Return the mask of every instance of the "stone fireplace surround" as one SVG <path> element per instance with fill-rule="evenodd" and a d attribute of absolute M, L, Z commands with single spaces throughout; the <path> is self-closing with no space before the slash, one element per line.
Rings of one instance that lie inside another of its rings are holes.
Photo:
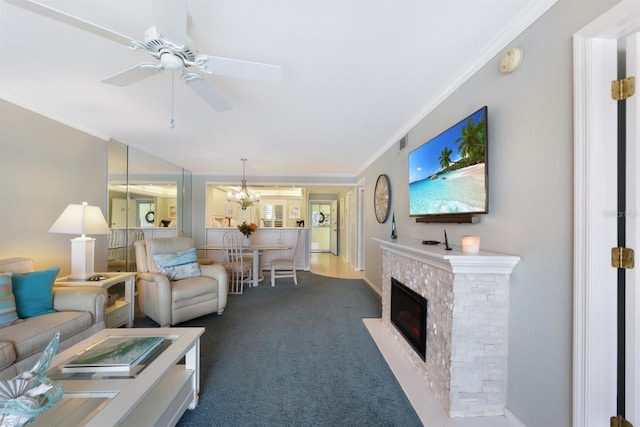
<path fill-rule="evenodd" d="M 429 388 L 438 403 L 450 417 L 496 416 L 505 414 L 507 374 L 507 356 L 509 277 L 520 257 L 482 251 L 477 255 L 467 255 L 457 250 L 447 251 L 441 246 L 426 246 L 413 239 L 375 239 L 382 247 L 382 326 L 389 332 L 415 372 Z M 426 361 L 422 360 L 390 322 L 390 299 L 391 277 L 395 278 L 411 289 L 428 299 L 427 340 Z"/>

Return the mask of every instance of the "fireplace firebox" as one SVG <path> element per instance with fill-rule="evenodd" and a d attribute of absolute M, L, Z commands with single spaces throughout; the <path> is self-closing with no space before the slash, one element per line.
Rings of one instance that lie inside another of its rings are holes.
<path fill-rule="evenodd" d="M 427 317 L 427 307 L 428 303 L 427 299 L 423 297 L 400 282 L 396 279 L 392 277 L 391 282 L 390 318 L 391 322 L 423 360 L 426 360 L 426 341 L 427 331 L 426 327 Z"/>

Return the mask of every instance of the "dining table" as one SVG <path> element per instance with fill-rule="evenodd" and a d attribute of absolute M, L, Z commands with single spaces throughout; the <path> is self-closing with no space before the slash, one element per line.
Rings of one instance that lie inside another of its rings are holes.
<path fill-rule="evenodd" d="M 242 248 L 243 252 L 252 253 L 252 259 L 253 263 L 252 270 L 252 280 L 251 287 L 257 287 L 260 281 L 261 281 L 265 278 L 260 273 L 260 254 L 262 251 L 273 250 L 288 250 L 292 248 L 292 244 L 278 244 L 267 243 L 263 244 L 251 244 Z M 224 248 L 222 244 L 207 244 L 197 247 L 198 250 L 223 250 Z"/>

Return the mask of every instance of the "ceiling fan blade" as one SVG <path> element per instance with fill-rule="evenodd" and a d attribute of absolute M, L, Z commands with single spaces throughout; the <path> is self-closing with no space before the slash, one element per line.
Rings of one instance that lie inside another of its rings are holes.
<path fill-rule="evenodd" d="M 198 57 L 205 57 L 207 60 L 204 65 L 203 71 L 219 75 L 250 80 L 274 82 L 280 82 L 282 79 L 282 68 L 279 66 L 241 60 L 212 56 L 200 55 Z"/>
<path fill-rule="evenodd" d="M 162 36 L 174 43 L 184 45 L 188 43 L 187 32 L 187 4 L 186 0 L 154 0 L 152 4 L 153 12 L 154 24 Z"/>
<path fill-rule="evenodd" d="M 5 0 L 9 3 L 21 8 L 72 26 L 80 29 L 125 45 L 130 45 L 135 41 L 131 38 L 100 26 L 42 4 L 31 0 Z"/>
<path fill-rule="evenodd" d="M 156 74 L 164 69 L 162 65 L 154 63 L 143 63 L 111 76 L 101 82 L 122 87 L 123 87 Z"/>
<path fill-rule="evenodd" d="M 190 72 L 182 72 L 182 80 L 204 100 L 213 107 L 216 111 L 221 112 L 232 110 L 232 106 L 217 89 L 210 85 L 198 74 Z"/>

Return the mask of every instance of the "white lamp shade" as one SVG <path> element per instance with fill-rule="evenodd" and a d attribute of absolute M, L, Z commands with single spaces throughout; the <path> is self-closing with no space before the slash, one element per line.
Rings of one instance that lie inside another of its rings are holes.
<path fill-rule="evenodd" d="M 48 231 L 54 233 L 89 235 L 105 235 L 110 234 L 110 229 L 100 208 L 96 206 L 90 206 L 85 202 L 82 204 L 70 204 L 67 207 Z"/>
<path fill-rule="evenodd" d="M 70 204 L 67 207 L 48 231 L 53 233 L 74 234 L 82 235 L 71 240 L 72 247 L 71 256 L 71 279 L 85 280 L 95 274 L 94 269 L 94 255 L 95 239 L 84 236 L 88 234 L 99 235 L 110 234 L 110 229 L 100 208 L 96 206 L 89 206 L 86 201 L 81 204 Z"/>

